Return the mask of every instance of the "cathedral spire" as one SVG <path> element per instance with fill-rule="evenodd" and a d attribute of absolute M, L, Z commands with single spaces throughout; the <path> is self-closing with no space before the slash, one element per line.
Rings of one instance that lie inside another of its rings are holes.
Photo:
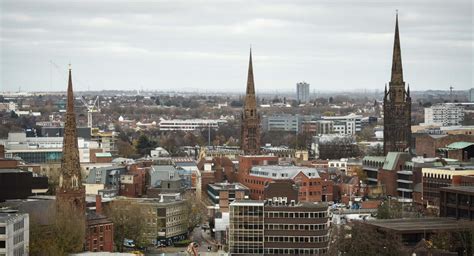
<path fill-rule="evenodd" d="M 247 86 L 246 93 L 247 95 L 251 94 L 255 94 L 254 79 L 253 73 L 252 56 L 252 50 L 250 47 L 250 53 L 249 62 L 248 73 Z"/>
<path fill-rule="evenodd" d="M 398 16 L 398 12 L 397 10 L 396 18 L 395 33 L 394 40 L 393 53 L 392 66 L 391 83 L 397 84 L 398 85 L 402 85 L 403 81 L 402 61 L 401 57 L 400 40 L 399 35 Z"/>
<path fill-rule="evenodd" d="M 69 68 L 69 74 L 67 94 L 67 103 L 66 118 L 64 130 L 63 145 L 63 151 L 61 163 L 60 185 L 60 189 L 68 190 L 71 189 L 78 189 L 82 188 L 79 155 L 77 138 L 76 125 L 76 120 L 74 108 L 74 98 L 72 80 L 72 71 L 70 66 Z"/>

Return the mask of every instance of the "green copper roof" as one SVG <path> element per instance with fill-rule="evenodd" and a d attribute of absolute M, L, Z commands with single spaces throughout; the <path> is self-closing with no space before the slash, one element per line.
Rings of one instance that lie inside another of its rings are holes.
<path fill-rule="evenodd" d="M 454 142 L 447 146 L 447 148 L 454 149 L 463 149 L 472 145 L 474 145 L 474 143 L 470 142 Z"/>
<path fill-rule="evenodd" d="M 98 157 L 112 157 L 111 153 L 99 153 L 99 152 L 95 154 L 97 158 Z"/>
<path fill-rule="evenodd" d="M 394 170 L 396 166 L 395 166 L 397 162 L 398 157 L 400 153 L 398 152 L 388 152 L 388 153 L 385 160 L 384 164 L 383 169 L 388 170 Z"/>

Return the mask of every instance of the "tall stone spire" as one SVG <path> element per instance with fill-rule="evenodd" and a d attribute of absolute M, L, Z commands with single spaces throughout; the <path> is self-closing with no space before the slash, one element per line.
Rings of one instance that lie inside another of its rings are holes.
<path fill-rule="evenodd" d="M 254 78 L 253 74 L 252 57 L 252 50 L 250 49 L 249 65 L 248 70 L 247 85 L 246 94 L 249 95 L 254 95 L 255 93 Z"/>
<path fill-rule="evenodd" d="M 242 115 L 241 134 L 241 148 L 246 155 L 254 155 L 259 154 L 260 150 L 260 118 L 257 112 L 257 105 L 255 93 L 255 89 L 253 72 L 252 55 L 251 48 L 250 50 L 249 65 L 248 72 L 246 92 L 244 107 Z"/>
<path fill-rule="evenodd" d="M 389 83 L 389 88 L 385 87 L 384 102 L 384 153 L 393 152 L 403 152 L 410 149 L 411 143 L 411 98 L 409 94 L 405 89 L 405 83 L 403 79 L 402 61 L 401 57 L 400 42 L 398 18 L 398 13 L 397 11 L 396 19 L 392 62 L 391 79 Z"/>
<path fill-rule="evenodd" d="M 392 65 L 391 82 L 395 85 L 402 85 L 403 83 L 403 76 L 402 63 L 401 54 L 400 41 L 399 32 L 398 17 L 398 13 L 397 11 L 396 18 L 395 32 L 394 39 L 393 52 Z"/>
<path fill-rule="evenodd" d="M 69 68 L 69 77 L 67 93 L 67 103 L 66 118 L 64 130 L 63 144 L 61 166 L 59 178 L 59 186 L 57 190 L 57 199 L 58 207 L 69 206 L 81 211 L 85 211 L 85 190 L 82 181 L 76 128 L 76 121 L 74 109 L 74 97 L 73 92 L 71 68 Z"/>

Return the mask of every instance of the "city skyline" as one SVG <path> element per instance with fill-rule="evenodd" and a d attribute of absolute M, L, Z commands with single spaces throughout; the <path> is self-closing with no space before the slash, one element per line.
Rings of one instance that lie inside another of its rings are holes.
<path fill-rule="evenodd" d="M 275 4 L 260 2 L 251 6 L 240 1 L 226 2 L 205 1 L 198 4 L 176 1 L 144 4 L 119 1 L 111 5 L 109 1 L 94 2 L 16 1 L 2 1 L 1 91 L 49 91 L 62 91 L 68 62 L 72 63 L 76 74 L 77 91 L 118 89 L 123 90 L 136 89 L 166 91 L 173 89 L 184 91 L 210 91 L 244 92 L 248 47 L 253 44 L 256 92 L 293 91 L 295 83 L 302 80 L 307 81 L 312 85 L 311 93 L 329 89 L 348 91 L 362 89 L 382 91 L 389 75 L 395 17 L 395 10 L 399 9 L 401 31 L 403 35 L 401 51 L 404 57 L 405 76 L 413 91 L 433 89 L 448 90 L 451 85 L 457 90 L 467 90 L 472 84 L 472 40 L 470 30 L 472 10 L 470 1 L 458 1 L 454 4 L 441 1 L 404 1 L 380 5 L 367 1 L 354 5 L 348 2 L 337 4 L 326 1 L 317 3 L 280 1 Z"/>

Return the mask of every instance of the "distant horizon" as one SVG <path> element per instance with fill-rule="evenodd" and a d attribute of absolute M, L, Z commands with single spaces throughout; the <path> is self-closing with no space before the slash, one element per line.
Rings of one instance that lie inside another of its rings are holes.
<path fill-rule="evenodd" d="M 454 88 L 458 90 L 466 90 L 474 84 L 472 74 L 473 67 L 472 28 L 473 5 L 471 0 L 441 0 L 423 1 L 403 0 L 385 3 L 366 0 L 355 3 L 350 2 L 282 0 L 275 2 L 257 1 L 249 3 L 242 0 L 229 1 L 207 0 L 197 2 L 184 0 L 149 2 L 118 0 L 85 1 L 25 0 L 5 0 L 0 2 L 0 21 L 2 33 L 0 44 L 0 91 L 17 91 L 20 86 L 25 91 L 61 91 L 66 87 L 68 63 L 72 63 L 75 91 L 123 89 L 167 90 L 171 88 L 179 90 L 240 92 L 245 90 L 249 49 L 252 44 L 255 85 L 257 91 L 293 91 L 297 82 L 304 81 L 310 83 L 310 91 L 331 89 L 337 91 L 383 90 L 390 79 L 395 23 L 395 10 L 398 9 L 402 60 L 405 81 L 413 91 Z"/>

